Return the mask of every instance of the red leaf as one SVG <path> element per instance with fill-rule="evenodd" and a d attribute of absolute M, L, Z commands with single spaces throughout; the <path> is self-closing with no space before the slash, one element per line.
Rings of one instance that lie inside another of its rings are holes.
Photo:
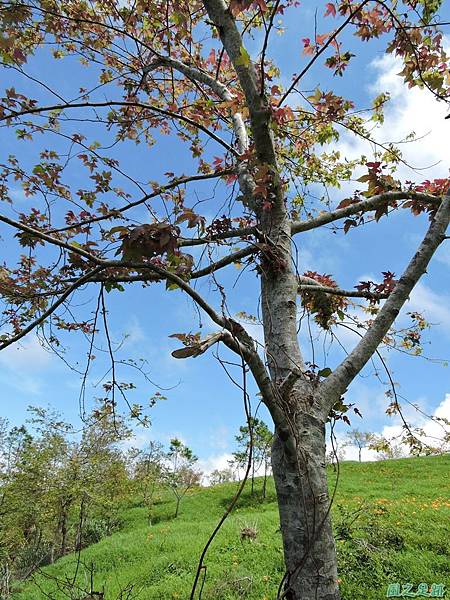
<path fill-rule="evenodd" d="M 327 3 L 326 6 L 326 11 L 324 15 L 324 17 L 331 15 L 334 17 L 336 16 L 336 9 L 333 3 Z"/>
<path fill-rule="evenodd" d="M 356 200 L 352 198 L 347 198 L 343 200 L 342 200 L 337 207 L 337 209 L 345 208 L 356 202 Z"/>

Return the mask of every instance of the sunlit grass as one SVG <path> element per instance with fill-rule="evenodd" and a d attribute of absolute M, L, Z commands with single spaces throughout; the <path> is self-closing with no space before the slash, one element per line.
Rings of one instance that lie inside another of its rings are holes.
<path fill-rule="evenodd" d="M 333 511 L 339 558 L 342 595 L 344 600 L 380 600 L 385 597 L 388 583 L 443 583 L 450 587 L 450 497 L 449 490 L 450 455 L 370 463 L 342 463 Z M 173 519 L 174 502 L 171 496 L 163 494 L 155 509 L 153 525 L 148 525 L 146 510 L 136 505 L 123 511 L 123 530 L 81 552 L 77 580 L 81 588 L 88 589 L 89 569 L 94 568 L 94 587 L 98 590 L 105 588 L 105 600 L 165 600 L 189 598 L 199 555 L 210 533 L 231 499 L 237 484 L 225 484 L 217 487 L 192 491 L 183 501 L 179 518 Z M 257 482 L 258 495 L 251 498 L 249 489 L 245 490 L 237 508 L 225 523 L 209 550 L 206 560 L 207 569 L 202 596 L 203 600 L 247 598 L 251 600 L 274 600 L 283 571 L 283 562 L 276 501 L 273 482 L 269 482 L 267 498 L 264 502 L 259 495 L 261 481 Z M 13 596 L 13 600 L 78 599 L 83 595 L 66 595 L 60 580 L 73 577 L 77 556 L 69 554 L 44 570 Z M 244 526 L 253 526 L 258 532 L 255 541 L 241 540 L 240 531 Z M 330 487 L 334 486 L 336 473 L 330 470 Z"/>

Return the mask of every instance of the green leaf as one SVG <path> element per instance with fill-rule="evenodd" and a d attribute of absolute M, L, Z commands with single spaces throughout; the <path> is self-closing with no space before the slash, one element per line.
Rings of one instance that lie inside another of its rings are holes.
<path fill-rule="evenodd" d="M 123 226 L 116 226 L 109 230 L 109 232 L 110 234 L 121 233 L 125 234 L 129 233 L 129 229 Z"/>
<path fill-rule="evenodd" d="M 318 372 L 318 376 L 321 377 L 328 377 L 332 372 L 331 368 L 327 367 Z"/>
<path fill-rule="evenodd" d="M 423 6 L 423 10 L 422 19 L 426 25 L 429 23 L 440 8 L 443 3 L 443 0 L 419 0 L 419 3 Z"/>
<path fill-rule="evenodd" d="M 238 59 L 236 61 L 236 65 L 239 65 L 247 67 L 250 65 L 251 61 L 249 53 L 247 51 L 244 46 L 240 46 L 240 55 Z"/>

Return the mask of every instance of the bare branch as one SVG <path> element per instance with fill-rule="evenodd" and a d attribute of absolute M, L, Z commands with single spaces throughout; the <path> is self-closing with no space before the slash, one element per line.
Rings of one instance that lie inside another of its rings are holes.
<path fill-rule="evenodd" d="M 312 278 L 304 276 L 299 276 L 298 279 L 299 283 L 298 288 L 301 291 L 315 291 L 339 296 L 363 298 L 371 300 L 378 300 L 385 299 L 389 296 L 389 292 L 381 293 L 353 290 L 346 290 L 335 287 L 329 287 L 321 285 L 315 280 Z"/>
<path fill-rule="evenodd" d="M 53 304 L 36 319 L 16 335 L 9 338 L 0 344 L 0 351 L 17 342 L 45 321 L 74 291 L 88 281 L 92 277 L 96 275 L 104 269 L 104 267 L 99 266 L 82 276 L 68 288 L 66 290 Z"/>
<path fill-rule="evenodd" d="M 223 102 L 231 102 L 235 97 L 225 85 L 205 72 L 170 57 L 157 56 L 144 70 L 145 74 L 159 66 L 168 66 L 180 72 L 190 79 L 203 83 L 209 87 Z M 239 155 L 245 154 L 249 147 L 249 142 L 247 130 L 241 112 L 235 112 L 232 116 L 233 128 L 236 139 Z M 250 205 L 255 187 L 255 183 L 252 176 L 248 173 L 248 166 L 246 161 L 240 161 L 237 167 L 239 184 L 242 194 Z"/>
<path fill-rule="evenodd" d="M 270 34 L 274 24 L 274 19 L 278 11 L 279 6 L 281 0 L 276 0 L 276 1 L 273 7 L 272 6 L 269 22 L 266 30 L 261 53 L 260 64 L 261 93 L 263 96 L 265 92 L 265 70 L 264 68 L 265 64 L 265 60 Z"/>
<path fill-rule="evenodd" d="M 251 371 L 273 420 L 279 431 L 281 436 L 284 437 L 289 448 L 293 452 L 294 450 L 292 446 L 294 442 L 292 436 L 287 420 L 279 405 L 272 381 L 269 375 L 267 368 L 256 350 L 252 339 L 239 324 L 240 330 L 240 334 L 235 326 L 232 333 L 225 333 L 223 337 L 223 342 L 232 350 L 242 356 Z M 233 322 L 236 326 L 238 324 Z"/>
<path fill-rule="evenodd" d="M 257 252 L 258 246 L 250 246 L 223 257 L 217 261 L 211 263 L 206 267 L 190 273 L 190 279 L 197 279 L 212 273 L 230 264 L 237 262 L 243 258 Z M 161 277 L 152 273 L 142 273 L 135 275 L 110 275 L 106 273 L 102 276 L 93 277 L 88 283 L 132 283 L 137 282 L 148 283 L 161 281 Z M 73 282 L 73 279 L 67 279 L 61 282 L 64 284 Z M 45 294 L 51 296 L 52 291 Z M 55 293 L 62 293 L 60 291 Z"/>
<path fill-rule="evenodd" d="M 388 298 L 389 294 L 385 293 L 368 292 L 355 290 L 346 290 L 342 289 L 315 285 L 309 284 L 302 284 L 297 287 L 302 291 L 318 292 L 346 297 L 364 298 L 370 300 L 380 300 Z"/>
<path fill-rule="evenodd" d="M 182 289 L 211 317 L 214 322 L 222 327 L 225 327 L 225 319 L 218 315 L 194 289 L 189 286 L 187 282 L 177 275 L 153 263 L 110 260 L 104 260 L 76 246 L 71 245 L 21 223 L 0 215 L 0 220 L 18 229 L 26 232 L 37 238 L 70 251 L 83 257 L 103 268 L 127 268 L 135 270 L 148 270 L 161 276 L 162 279 L 167 279 Z"/>
<path fill-rule="evenodd" d="M 277 404 L 272 382 L 265 366 L 256 350 L 254 341 L 241 325 L 231 319 L 219 315 L 205 300 L 201 295 L 179 276 L 157 265 L 150 263 L 138 263 L 126 261 L 118 261 L 101 259 L 80 248 L 72 246 L 21 223 L 0 215 L 0 220 L 47 242 L 69 250 L 81 256 L 98 265 L 96 269 L 81 277 L 69 287 L 53 305 L 45 313 L 16 336 L 1 346 L 0 350 L 21 338 L 45 320 L 74 290 L 95 277 L 101 271 L 107 268 L 125 268 L 135 270 L 147 270 L 175 284 L 192 298 L 197 305 L 218 325 L 227 332 L 223 334 L 223 341 L 231 350 L 244 357 L 256 380 L 274 420 L 282 430 L 286 428 L 286 422 Z M 233 261 L 228 257 L 224 257 L 228 262 Z M 244 251 L 239 251 L 241 257 Z M 244 249 L 247 253 L 249 248 Z"/>
<path fill-rule="evenodd" d="M 328 412 L 332 405 L 345 391 L 348 386 L 375 352 L 420 278 L 426 271 L 428 265 L 434 253 L 443 240 L 450 220 L 450 189 L 443 200 L 420 246 L 393 290 L 364 336 L 352 351 L 327 379 L 320 384 L 320 393 L 324 399 L 325 409 Z"/>
<path fill-rule="evenodd" d="M 258 384 L 262 386 L 261 391 L 264 395 L 268 394 L 267 401 L 278 416 L 276 421 L 280 422 L 281 414 L 276 413 L 275 398 L 270 378 L 263 363 L 254 346 L 254 341 L 241 325 L 230 319 L 220 315 L 206 302 L 204 298 L 183 279 L 177 275 L 155 264 L 101 259 L 80 248 L 68 244 L 21 223 L 0 215 L 0 220 L 18 229 L 26 232 L 37 238 L 75 253 L 98 265 L 97 269 L 79 279 L 63 293 L 61 297 L 54 303 L 53 308 L 49 314 L 62 303 L 67 296 L 75 289 L 84 283 L 88 282 L 91 277 L 95 278 L 98 272 L 107 268 L 123 268 L 141 271 L 147 270 L 175 284 L 192 298 L 197 305 L 219 326 L 228 331 L 229 335 L 224 340 L 228 347 L 246 358 Z M 45 312 L 38 322 L 34 322 L 22 332 L 17 339 L 22 337 L 48 316 Z M 229 256 L 225 258 L 228 262 L 232 261 Z M 244 251 L 238 251 L 241 256 Z M 15 339 L 7 344 L 13 343 Z"/>
<path fill-rule="evenodd" d="M 167 65 L 182 73 L 191 79 L 205 84 L 224 102 L 229 102 L 233 100 L 234 96 L 226 86 L 216 79 L 206 73 L 172 58 L 159 56 L 158 58 L 152 61 L 146 70 L 152 70 L 160 65 Z M 239 155 L 245 154 L 249 147 L 249 142 L 247 130 L 242 116 L 240 112 L 235 112 L 232 116 L 233 128 L 236 139 Z M 237 167 L 239 184 L 242 194 L 246 198 L 248 203 L 250 203 L 255 187 L 255 183 L 252 176 L 248 173 L 248 166 L 246 161 L 240 161 Z"/>
<path fill-rule="evenodd" d="M 222 258 L 217 261 L 210 264 L 206 267 L 192 273 L 191 278 L 199 278 L 209 274 L 218 270 L 230 264 L 238 262 L 244 258 L 253 254 L 257 252 L 260 249 L 256 246 L 249 246 L 228 255 Z"/>
<path fill-rule="evenodd" d="M 305 75 L 316 61 L 322 54 L 332 43 L 336 38 L 344 29 L 354 17 L 370 0 L 363 0 L 349 15 L 337 30 L 331 35 L 323 46 L 310 60 L 301 72 L 295 78 L 278 103 L 278 107 L 282 105 L 285 100 L 294 89 L 303 76 Z"/>
<path fill-rule="evenodd" d="M 168 66 L 178 71 L 183 74 L 188 78 L 205 84 L 207 86 L 223 101 L 229 101 L 233 100 L 234 96 L 225 85 L 211 76 L 207 73 L 196 68 L 190 65 L 187 65 L 174 58 L 160 55 L 158 57 L 152 60 L 143 70 L 145 75 L 161 66 Z"/>
<path fill-rule="evenodd" d="M 105 102 L 85 102 L 61 104 L 56 104 L 51 106 L 39 107 L 34 107 L 17 111 L 12 111 L 7 115 L 0 118 L 0 122 L 11 118 L 15 118 L 30 114 L 39 114 L 44 112 L 61 111 L 74 108 L 93 108 L 112 107 L 116 106 L 125 107 L 142 108 L 172 119 L 184 122 L 194 128 L 200 130 L 224 147 L 234 156 L 238 156 L 237 151 L 225 141 L 199 122 L 189 118 L 182 114 L 152 106 L 141 102 L 121 101 L 107 101 Z"/>
<path fill-rule="evenodd" d="M 234 169 L 223 169 L 223 170 L 208 174 L 200 175 L 196 175 L 176 178 L 164 185 L 160 185 L 157 189 L 137 200 L 115 209 L 112 209 L 105 214 L 100 216 L 94 217 L 57 229 L 50 230 L 50 233 L 63 232 L 82 227 L 108 219 L 117 217 L 134 207 L 139 206 L 151 199 L 161 195 L 166 191 L 191 182 L 207 180 L 233 174 Z"/>
<path fill-rule="evenodd" d="M 277 163 L 274 143 L 269 126 L 270 116 L 270 110 L 260 93 L 260 89 L 257 83 L 257 75 L 253 64 L 242 60 L 243 41 L 240 33 L 226 3 L 222 0 L 202 0 L 212 22 L 216 27 L 223 45 L 232 63 L 244 92 L 250 114 L 251 126 L 258 159 L 263 162 L 275 167 Z"/>
<path fill-rule="evenodd" d="M 302 375 L 301 371 L 298 369 L 293 369 L 285 378 L 281 383 L 279 387 L 279 394 L 283 399 L 287 399 L 294 386 L 298 380 Z"/>
<path fill-rule="evenodd" d="M 411 191 L 395 191 L 383 193 L 350 205 L 330 212 L 321 214 L 316 218 L 306 221 L 297 221 L 292 223 L 291 228 L 292 234 L 310 230 L 317 228 L 321 226 L 361 212 L 366 212 L 374 209 L 379 205 L 384 203 L 412 199 L 439 206 L 441 203 L 441 199 L 430 194 Z"/>
<path fill-rule="evenodd" d="M 208 244 L 219 241 L 233 238 L 237 237 L 244 238 L 256 234 L 257 230 L 256 226 L 250 226 L 250 227 L 231 229 L 228 231 L 210 236 L 206 238 L 181 238 L 179 242 L 179 247 L 185 247 L 201 245 Z"/>

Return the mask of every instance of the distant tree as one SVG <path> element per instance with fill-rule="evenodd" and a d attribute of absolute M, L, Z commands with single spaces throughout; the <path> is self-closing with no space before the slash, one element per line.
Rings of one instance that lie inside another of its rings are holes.
<path fill-rule="evenodd" d="M 78 459 L 82 466 L 78 485 L 77 508 L 77 533 L 75 545 L 77 549 L 98 541 L 105 535 L 109 535 L 118 526 L 118 513 L 122 502 L 128 496 L 130 483 L 125 456 L 122 450 L 121 443 L 129 438 L 132 433 L 125 421 L 120 415 L 114 414 L 112 407 L 107 404 L 95 407 L 83 430 L 81 442 L 78 447 Z"/>
<path fill-rule="evenodd" d="M 181 501 L 190 488 L 199 485 L 202 476 L 201 472 L 195 470 L 194 466 L 199 459 L 193 453 L 191 449 L 184 444 L 177 438 L 170 439 L 170 446 L 167 455 L 167 463 L 165 467 L 164 478 L 165 483 L 175 496 L 176 500 L 175 519 L 178 515 Z"/>
<path fill-rule="evenodd" d="M 133 450 L 134 458 L 134 469 L 133 477 L 139 493 L 142 497 L 142 501 L 148 512 L 148 521 L 151 525 L 153 508 L 157 491 L 159 490 L 163 483 L 164 463 L 164 453 L 163 446 L 160 442 L 151 441 L 143 450 Z"/>
<path fill-rule="evenodd" d="M 267 477 L 270 471 L 271 449 L 273 439 L 273 435 L 265 422 L 257 418 L 252 417 L 249 424 L 241 426 L 239 430 L 239 434 L 234 437 L 240 449 L 233 453 L 233 458 L 234 464 L 241 468 L 245 468 L 248 460 L 250 445 L 252 441 L 251 486 L 251 494 L 254 495 L 254 481 L 255 475 L 262 466 L 264 474 L 262 494 L 265 499 L 266 493 Z"/>
<path fill-rule="evenodd" d="M 0 424 L 0 598 L 8 597 L 11 581 L 27 578 L 39 566 L 49 563 L 75 549 L 79 549 L 109 533 L 117 520 L 117 511 L 128 490 L 128 477 L 124 457 L 118 443 L 130 434 L 118 415 L 103 407 L 100 411 L 96 409 L 95 418 L 89 418 L 79 439 L 75 438 L 73 428 L 52 411 L 40 408 L 31 408 L 30 431 L 24 426 L 10 428 L 5 422 Z"/>
<path fill-rule="evenodd" d="M 232 468 L 224 468 L 226 469 L 218 470 L 220 469 L 213 470 L 209 476 L 209 480 L 211 485 L 216 485 L 229 482 L 234 480 L 234 474 Z"/>
<path fill-rule="evenodd" d="M 345 457 L 345 448 L 343 444 L 339 445 L 336 443 L 334 448 L 327 452 L 325 459 L 327 465 L 332 465 L 335 471 L 337 466 Z"/>
<path fill-rule="evenodd" d="M 376 451 L 378 455 L 378 460 L 384 460 L 400 458 L 405 455 L 400 445 L 394 443 L 394 440 L 381 436 L 374 436 L 372 441 L 369 446 L 369 448 Z"/>
<path fill-rule="evenodd" d="M 358 457 L 360 463 L 362 459 L 362 450 L 370 445 L 374 440 L 374 434 L 369 432 L 362 432 L 357 429 L 353 429 L 347 432 L 346 437 L 348 441 L 347 445 L 357 446 L 358 450 Z"/>

